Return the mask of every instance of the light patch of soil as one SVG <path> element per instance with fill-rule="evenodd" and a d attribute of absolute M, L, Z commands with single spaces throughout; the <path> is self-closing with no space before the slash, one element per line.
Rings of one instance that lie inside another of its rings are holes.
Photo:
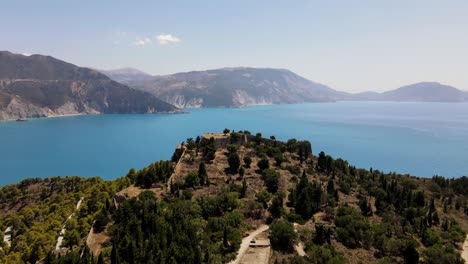
<path fill-rule="evenodd" d="M 103 244 L 111 239 L 110 235 L 105 231 L 104 231 L 100 233 L 95 233 L 93 229 L 89 234 L 87 241 L 87 244 L 90 250 L 93 254 L 93 255 L 98 256 L 101 252 L 103 248 Z"/>
<path fill-rule="evenodd" d="M 132 185 L 120 191 L 115 195 L 125 197 L 128 199 L 130 199 L 138 196 L 141 192 L 145 191 L 149 191 L 154 192 L 157 198 L 161 198 L 165 192 L 163 188 L 153 188 L 145 189 Z"/>

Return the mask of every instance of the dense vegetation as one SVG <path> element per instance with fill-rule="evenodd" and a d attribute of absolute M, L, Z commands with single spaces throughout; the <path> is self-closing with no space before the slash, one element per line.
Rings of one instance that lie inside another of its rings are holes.
<path fill-rule="evenodd" d="M 335 159 L 322 152 L 313 157 L 310 142 L 292 139 L 282 143 L 274 137 L 266 139 L 259 133 L 253 135 L 247 131 L 232 131 L 226 128 L 222 136 L 191 138 L 181 144 L 170 161 L 159 161 L 139 170 L 131 169 L 127 176 L 111 182 L 105 182 L 97 178 L 83 179 L 77 177 L 69 178 L 34 179 L 0 189 L 1 227 L 13 226 L 14 234 L 11 248 L 5 247 L 0 256 L 1 263 L 34 262 L 41 259 L 48 263 L 224 263 L 236 256 L 244 231 L 251 230 L 262 223 L 270 225 L 269 236 L 274 253 L 271 260 L 278 263 L 343 263 L 354 261 L 389 263 L 463 263 L 459 251 L 468 227 L 468 176 L 450 180 L 439 176 L 427 179 L 356 168 L 343 159 Z M 92 255 L 83 241 L 92 225 L 97 232 L 107 232 L 110 237 L 109 246 L 98 256 Z M 65 246 L 70 249 L 66 255 L 52 254 L 58 233 L 80 197 L 84 197 L 84 204 L 67 223 Z M 126 197 L 115 206 L 111 199 L 115 193 L 131 184 L 138 194 Z M 305 257 L 295 255 L 295 247 L 299 242 L 304 245 Z"/>
<path fill-rule="evenodd" d="M 128 179 L 122 178 L 108 183 L 99 178 L 68 177 L 64 178 L 54 177 L 45 179 L 27 179 L 15 185 L 10 185 L 0 188 L 0 230 L 5 231 L 7 227 L 12 226 L 11 248 L 4 244 L 0 254 L 0 263 L 33 263 L 45 257 L 55 249 L 59 232 L 64 224 L 69 232 L 65 233 L 65 245 L 70 248 L 83 245 L 83 239 L 89 231 L 93 222 L 100 212 L 110 209 L 112 195 L 117 191 L 130 185 Z M 78 211 L 75 211 L 77 203 L 83 197 L 83 202 Z M 76 213 L 71 219 L 66 221 L 72 213 Z"/>
<path fill-rule="evenodd" d="M 239 202 L 235 196 L 228 192 L 217 197 L 196 200 L 185 200 L 181 198 L 172 198 L 166 201 L 157 201 L 152 192 L 147 191 L 140 194 L 138 198 L 126 201 L 116 212 L 114 216 L 113 237 L 113 246 L 112 263 L 220 263 L 230 259 L 237 250 L 240 243 L 243 218 L 242 214 L 235 210 Z M 226 200 L 231 200 L 227 208 Z"/>

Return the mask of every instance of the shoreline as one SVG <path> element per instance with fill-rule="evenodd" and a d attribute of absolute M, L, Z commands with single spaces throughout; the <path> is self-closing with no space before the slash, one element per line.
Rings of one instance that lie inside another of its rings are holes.
<path fill-rule="evenodd" d="M 90 114 L 85 113 L 71 114 L 59 115 L 55 115 L 39 117 L 20 118 L 10 119 L 6 119 L 0 120 L 0 122 L 20 122 L 33 120 L 38 119 L 58 118 L 65 117 L 77 116 L 98 115 L 111 115 L 115 114 L 122 115 L 142 115 L 163 114 L 188 114 L 191 112 L 187 111 L 183 111 L 185 110 L 181 111 L 175 111 L 165 112 L 145 113 L 111 113 L 107 114 L 103 113 L 88 113 Z"/>

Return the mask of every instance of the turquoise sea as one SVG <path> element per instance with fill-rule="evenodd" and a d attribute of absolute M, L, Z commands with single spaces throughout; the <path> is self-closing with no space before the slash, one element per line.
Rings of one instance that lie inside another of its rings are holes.
<path fill-rule="evenodd" d="M 25 178 L 74 175 L 85 176 L 101 176 L 109 180 L 125 175 L 131 167 L 140 168 L 157 160 L 170 158 L 176 145 L 187 138 L 196 136 L 209 131 L 221 131 L 225 128 L 262 132 L 264 136 L 274 135 L 281 140 L 292 138 L 311 140 L 314 154 L 322 150 L 335 157 L 341 157 L 360 167 L 371 167 L 386 171 L 393 171 L 427 177 L 437 174 L 452 177 L 468 175 L 468 104 L 448 103 L 402 103 L 380 102 L 341 102 L 286 105 L 259 106 L 236 109 L 189 109 L 190 114 L 122 115 L 99 115 L 36 119 L 25 122 L 0 122 L 0 186 L 17 182 Z"/>

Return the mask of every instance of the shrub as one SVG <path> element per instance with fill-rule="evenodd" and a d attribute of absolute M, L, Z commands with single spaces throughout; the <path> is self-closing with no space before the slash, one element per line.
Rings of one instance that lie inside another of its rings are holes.
<path fill-rule="evenodd" d="M 243 159 L 244 163 L 246 168 L 250 168 L 252 161 L 251 157 L 247 156 L 246 155 Z"/>
<path fill-rule="evenodd" d="M 269 168 L 269 160 L 266 157 L 262 158 L 262 159 L 258 161 L 257 165 L 261 171 L 262 171 Z"/>
<path fill-rule="evenodd" d="M 187 187 L 191 187 L 198 186 L 199 184 L 199 178 L 197 174 L 198 173 L 193 172 L 189 172 L 185 178 L 185 186 Z"/>

